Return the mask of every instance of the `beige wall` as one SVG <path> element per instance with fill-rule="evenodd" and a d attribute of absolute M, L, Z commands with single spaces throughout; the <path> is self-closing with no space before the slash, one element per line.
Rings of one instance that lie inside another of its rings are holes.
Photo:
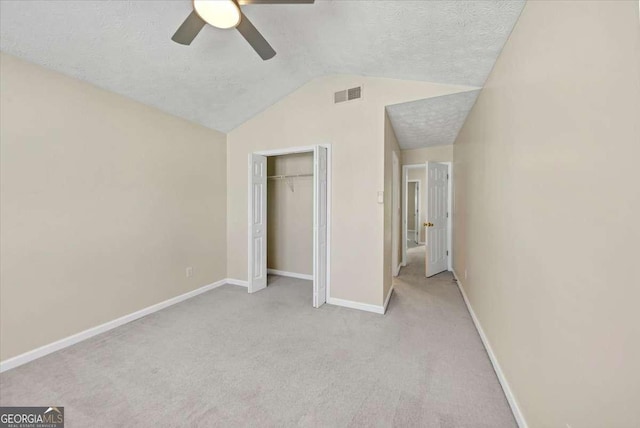
<path fill-rule="evenodd" d="M 428 161 L 437 162 L 453 162 L 453 145 L 444 145 L 442 146 L 436 146 L 417 149 L 406 150 L 402 150 L 402 165 L 423 164 Z"/>
<path fill-rule="evenodd" d="M 331 297 L 376 305 L 382 305 L 384 292 L 382 279 L 384 244 L 384 206 L 377 203 L 377 192 L 385 188 L 384 109 L 386 105 L 468 90 L 464 87 L 358 76 L 338 75 L 315 79 L 228 134 L 228 186 L 233 191 L 228 192 L 228 276 L 240 280 L 247 280 L 247 175 L 248 154 L 256 151 L 322 144 L 332 144 L 332 154 L 331 277 Z M 335 105 L 333 101 L 333 92 L 364 84 L 363 96 L 361 100 Z"/>
<path fill-rule="evenodd" d="M 426 242 L 425 232 L 425 228 L 421 226 L 427 221 L 427 198 L 425 193 L 427 188 L 426 177 L 426 168 L 412 168 L 408 169 L 407 178 L 410 180 L 420 180 L 420 234 L 419 238 L 421 244 Z"/>
<path fill-rule="evenodd" d="M 385 196 L 384 205 L 384 259 L 383 276 L 384 280 L 383 291 L 383 299 L 385 299 L 391 289 L 393 275 L 396 271 L 398 264 L 402 262 L 402 248 L 401 244 L 402 234 L 402 212 L 401 181 L 402 173 L 400 148 L 392 125 L 390 120 L 385 110 L 384 117 L 384 151 L 385 155 L 384 168 L 384 192 Z M 397 218 L 394 218 L 393 211 L 394 192 L 398 192 L 396 211 Z M 393 160 L 394 152 L 398 162 L 395 177 L 393 176 Z M 393 259 L 394 244 L 393 239 L 395 239 L 395 248 L 397 256 L 396 262 Z M 397 180 L 394 188 L 394 180 Z"/>
<path fill-rule="evenodd" d="M 268 208 L 267 219 L 267 268 L 295 273 L 313 275 L 313 176 L 290 179 L 268 180 L 267 204 Z M 313 153 L 302 153 L 282 156 L 268 157 L 268 175 L 313 174 Z"/>
<path fill-rule="evenodd" d="M 640 426 L 640 274 L 636 267 L 640 258 L 640 49 L 638 2 L 606 1 L 529 1 L 454 147 L 455 200 L 454 267 L 530 427 L 607 427 L 628 428 Z"/>
<path fill-rule="evenodd" d="M 1 356 L 3 360 L 224 278 L 226 267 L 226 179 L 225 136 L 65 76 L 2 54 L 0 60 L 1 238 L 0 318 Z M 193 266 L 193 277 L 185 278 L 186 266 Z"/>

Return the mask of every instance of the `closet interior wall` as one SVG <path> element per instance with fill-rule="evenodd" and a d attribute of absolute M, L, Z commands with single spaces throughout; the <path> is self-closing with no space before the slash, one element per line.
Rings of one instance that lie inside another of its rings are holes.
<path fill-rule="evenodd" d="M 313 275 L 313 152 L 268 157 L 267 162 L 268 183 L 267 194 L 267 265 L 269 269 L 304 275 Z"/>

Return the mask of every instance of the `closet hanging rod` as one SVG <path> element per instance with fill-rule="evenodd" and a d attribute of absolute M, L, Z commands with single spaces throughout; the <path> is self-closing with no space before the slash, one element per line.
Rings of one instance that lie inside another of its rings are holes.
<path fill-rule="evenodd" d="M 311 177 L 314 175 L 312 174 L 293 174 L 291 175 L 281 175 L 269 176 L 266 178 L 271 179 L 284 179 L 288 178 L 305 177 Z"/>

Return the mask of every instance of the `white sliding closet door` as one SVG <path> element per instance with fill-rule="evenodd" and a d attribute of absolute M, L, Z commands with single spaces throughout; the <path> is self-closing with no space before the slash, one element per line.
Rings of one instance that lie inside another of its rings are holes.
<path fill-rule="evenodd" d="M 313 289 L 313 306 L 317 308 L 323 305 L 326 301 L 327 275 L 327 204 L 327 148 L 316 145 L 314 152 L 314 248 L 313 274 L 314 278 Z"/>
<path fill-rule="evenodd" d="M 249 196 L 250 227 L 249 246 L 248 250 L 253 257 L 249 257 L 249 266 L 248 271 L 249 275 L 248 292 L 253 293 L 266 288 L 267 284 L 267 173 L 267 157 L 251 153 L 250 158 L 250 176 L 251 189 Z"/>

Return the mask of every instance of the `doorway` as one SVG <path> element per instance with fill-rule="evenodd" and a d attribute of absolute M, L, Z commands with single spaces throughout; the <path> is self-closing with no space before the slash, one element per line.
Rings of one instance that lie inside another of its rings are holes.
<path fill-rule="evenodd" d="M 331 159 L 331 145 L 319 145 L 249 153 L 248 193 L 248 293 L 254 293 L 267 288 L 268 262 L 269 217 L 268 198 L 269 180 L 281 180 L 288 186 L 295 186 L 295 179 L 311 179 L 312 183 L 313 214 L 312 239 L 312 271 L 311 278 L 313 282 L 313 306 L 317 308 L 323 305 L 330 296 L 330 219 L 331 199 L 330 195 Z M 313 157 L 312 172 L 306 171 L 288 174 L 269 174 L 267 157 L 300 154 L 308 153 Z M 307 280 L 307 275 L 296 276 Z"/>
<path fill-rule="evenodd" d="M 410 263 L 419 265 L 425 276 L 430 276 L 445 270 L 452 270 L 452 196 L 453 191 L 452 166 L 451 162 L 427 162 L 422 164 L 403 165 L 403 202 L 402 207 L 403 229 L 402 266 L 406 266 Z"/>
<path fill-rule="evenodd" d="M 300 153 L 267 157 L 267 274 L 312 281 L 313 245 L 313 152 Z M 270 285 L 275 278 L 269 278 Z"/>
<path fill-rule="evenodd" d="M 407 185 L 407 210 L 406 214 L 407 230 L 407 242 L 406 244 L 409 249 L 420 245 L 421 196 L 420 192 L 421 190 L 421 180 L 417 179 L 409 179 Z"/>

